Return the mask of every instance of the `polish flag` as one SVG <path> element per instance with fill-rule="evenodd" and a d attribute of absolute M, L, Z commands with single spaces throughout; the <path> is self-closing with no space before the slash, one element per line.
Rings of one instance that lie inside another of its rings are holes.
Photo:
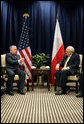
<path fill-rule="evenodd" d="M 51 83 L 54 84 L 55 84 L 54 74 L 56 70 L 57 69 L 55 69 L 57 64 L 62 60 L 65 53 L 64 49 L 63 40 L 62 39 L 60 27 L 58 19 L 56 21 L 56 25 L 54 39 L 53 47 L 52 54 L 51 67 Z"/>

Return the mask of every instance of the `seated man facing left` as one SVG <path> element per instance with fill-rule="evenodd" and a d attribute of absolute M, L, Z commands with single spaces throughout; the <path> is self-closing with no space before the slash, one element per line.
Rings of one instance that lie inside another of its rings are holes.
<path fill-rule="evenodd" d="M 58 84 L 58 85 L 61 89 L 61 90 L 56 92 L 55 95 L 67 94 L 66 93 L 66 86 L 67 76 L 76 74 L 77 71 L 79 67 L 79 61 L 80 63 L 79 55 L 76 53 L 75 52 L 74 48 L 72 46 L 68 46 L 66 49 L 66 53 L 63 58 L 61 62 L 56 65 L 56 72 L 55 73 L 56 81 Z M 60 67 L 63 67 L 61 71 L 60 68 Z"/>
<path fill-rule="evenodd" d="M 24 61 L 24 58 L 20 58 L 19 54 L 18 56 L 17 53 L 17 47 L 13 45 L 11 46 L 10 47 L 10 53 L 7 53 L 6 56 L 6 71 L 8 76 L 8 80 L 7 84 L 8 92 L 9 95 L 14 95 L 13 90 L 13 83 L 15 74 L 18 74 L 19 76 L 19 81 L 17 85 L 18 85 L 18 93 L 23 94 L 24 96 L 25 93 L 23 89 L 24 89 L 24 84 L 26 73 L 22 70 L 19 69 L 19 66 L 23 65 Z"/>

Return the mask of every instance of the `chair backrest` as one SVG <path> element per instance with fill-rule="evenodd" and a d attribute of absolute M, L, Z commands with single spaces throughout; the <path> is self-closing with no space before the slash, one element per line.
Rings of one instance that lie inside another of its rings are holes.
<path fill-rule="evenodd" d="M 79 54 L 80 60 L 79 68 L 80 70 L 80 74 L 82 71 L 82 67 L 83 55 L 81 54 Z"/>
<path fill-rule="evenodd" d="M 1 67 L 6 67 L 6 62 L 5 57 L 6 59 L 6 54 L 2 54 L 4 55 L 1 55 Z"/>

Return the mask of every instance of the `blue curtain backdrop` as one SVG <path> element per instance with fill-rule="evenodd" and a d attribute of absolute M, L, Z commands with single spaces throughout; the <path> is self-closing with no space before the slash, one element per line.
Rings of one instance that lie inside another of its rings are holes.
<path fill-rule="evenodd" d="M 62 35 L 63 39 L 64 46 L 65 48 L 69 45 L 73 45 L 74 46 L 77 53 L 83 53 L 83 3 L 81 2 L 67 1 L 63 2 L 65 1 L 36 1 L 30 2 L 23 0 L 25 1 L 1 1 L 1 31 L 2 35 L 1 48 L 1 54 L 4 53 L 9 52 L 9 46 L 13 44 L 18 46 L 19 41 L 22 28 L 23 20 L 23 14 L 25 13 L 29 13 L 29 15 L 30 15 L 28 20 L 29 26 L 29 31 L 30 43 L 33 56 L 34 54 L 44 52 L 51 55 L 52 54 L 52 50 L 53 44 L 54 34 L 56 22 L 56 13 L 58 13 L 58 17 L 60 25 Z"/>

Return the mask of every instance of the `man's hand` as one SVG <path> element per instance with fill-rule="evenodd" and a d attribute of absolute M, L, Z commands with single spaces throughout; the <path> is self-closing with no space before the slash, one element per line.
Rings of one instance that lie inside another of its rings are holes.
<path fill-rule="evenodd" d="M 21 62 L 21 65 L 24 65 L 24 62 Z"/>
<path fill-rule="evenodd" d="M 60 65 L 58 63 L 56 66 L 56 70 L 59 70 L 60 69 Z"/>
<path fill-rule="evenodd" d="M 20 62 L 22 66 L 24 63 L 24 58 L 20 58 Z"/>
<path fill-rule="evenodd" d="M 62 68 L 62 70 L 68 70 L 69 68 L 70 67 L 66 67 Z"/>

